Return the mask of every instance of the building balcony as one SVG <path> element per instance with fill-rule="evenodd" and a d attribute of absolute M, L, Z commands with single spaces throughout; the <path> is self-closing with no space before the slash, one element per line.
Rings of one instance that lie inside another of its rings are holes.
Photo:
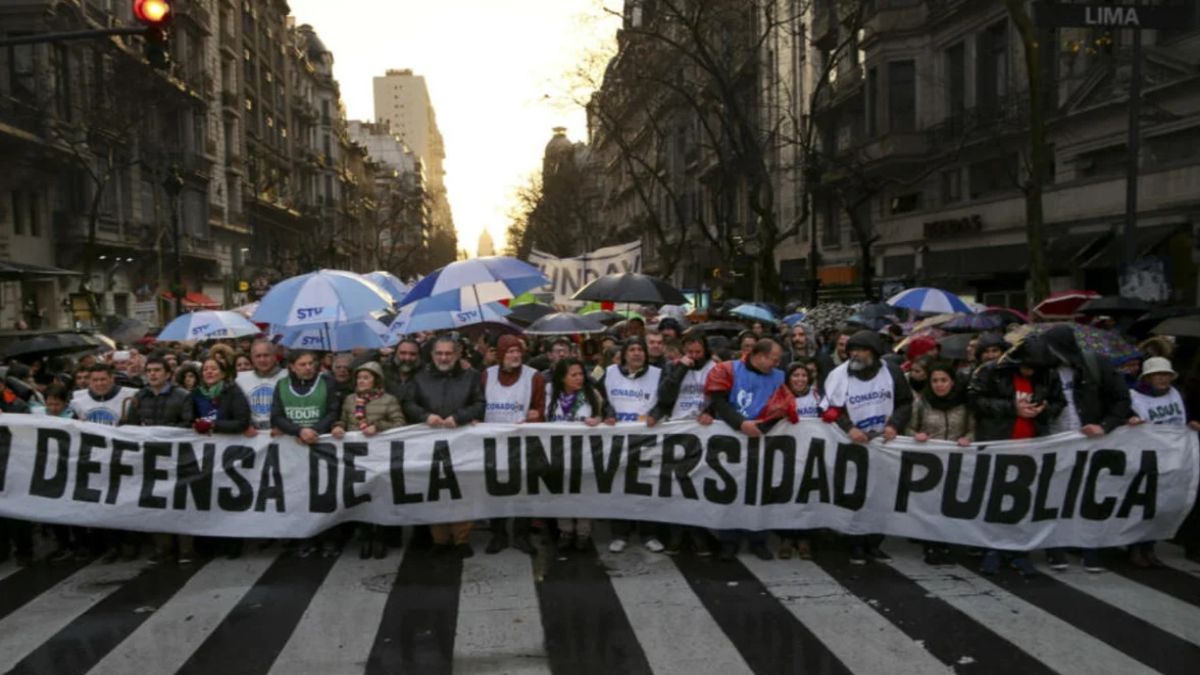
<path fill-rule="evenodd" d="M 876 10 L 865 18 L 863 26 L 865 35 L 862 44 L 864 48 L 878 40 L 900 33 L 916 31 L 922 29 L 929 19 L 929 10 L 926 0 L 875 0 Z"/>
<path fill-rule="evenodd" d="M 221 93 L 221 100 L 223 108 L 228 112 L 232 112 L 236 114 L 240 108 L 240 97 L 234 91 L 223 90 Z"/>
<path fill-rule="evenodd" d="M 41 142 L 45 137 L 48 117 L 35 107 L 24 101 L 8 96 L 0 96 L 0 143 L 5 143 L 11 140 L 31 142 Z"/>
<path fill-rule="evenodd" d="M 172 15 L 178 17 L 178 20 L 190 22 L 195 26 L 205 35 L 212 35 L 212 20 L 210 12 L 202 3 L 195 0 L 176 0 Z"/>

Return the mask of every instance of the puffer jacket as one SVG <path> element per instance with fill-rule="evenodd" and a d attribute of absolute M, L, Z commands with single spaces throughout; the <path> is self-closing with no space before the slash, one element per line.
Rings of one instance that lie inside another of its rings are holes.
<path fill-rule="evenodd" d="M 405 425 L 406 421 L 400 403 L 396 397 L 388 393 L 384 393 L 379 397 L 369 401 L 365 407 L 365 421 L 370 425 L 374 425 L 379 432 Z M 339 422 L 346 431 L 358 431 L 360 422 L 355 416 L 357 394 L 353 393 L 345 397 Z"/>
<path fill-rule="evenodd" d="M 924 433 L 934 440 L 956 441 L 964 437 L 974 440 L 975 426 L 974 416 L 965 403 L 942 410 L 935 408 L 922 398 L 917 398 L 912 408 L 912 416 L 905 435 L 913 436 L 917 433 Z"/>

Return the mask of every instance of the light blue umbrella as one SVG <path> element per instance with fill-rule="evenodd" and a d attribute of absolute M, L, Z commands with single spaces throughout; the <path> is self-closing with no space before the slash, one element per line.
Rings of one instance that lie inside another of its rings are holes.
<path fill-rule="evenodd" d="M 253 321 L 288 328 L 307 325 L 332 325 L 364 318 L 375 312 L 391 309 L 393 300 L 390 295 L 376 284 L 357 274 L 336 270 L 321 270 L 284 280 L 273 287 L 262 299 L 252 317 Z"/>
<path fill-rule="evenodd" d="M 395 343 L 397 338 L 389 333 L 387 326 L 372 318 L 366 318 L 357 321 L 336 323 L 327 327 L 323 325 L 309 325 L 283 329 L 280 343 L 289 348 L 325 351 L 346 351 L 356 348 L 378 349 Z"/>
<path fill-rule="evenodd" d="M 172 320 L 155 338 L 159 341 L 173 341 L 194 340 L 199 341 L 212 339 L 245 337 L 255 335 L 262 332 L 255 324 L 233 311 L 199 311 L 181 315 Z"/>
<path fill-rule="evenodd" d="M 526 292 L 550 283 L 549 279 L 537 268 L 514 258 L 499 256 L 469 259 L 454 262 L 432 273 L 415 284 L 403 300 L 404 305 L 435 297 L 459 294 L 456 301 L 445 298 L 443 302 L 455 307 L 472 307 L 514 298 Z"/>
<path fill-rule="evenodd" d="M 956 295 L 939 289 L 926 287 L 917 287 L 900 292 L 888 299 L 887 304 L 896 307 L 906 308 L 914 311 L 934 314 L 947 313 L 956 313 L 973 314 L 974 310 Z"/>
<path fill-rule="evenodd" d="M 765 322 L 771 322 L 775 321 L 775 316 L 771 311 L 763 307 L 752 304 L 744 304 L 736 307 L 729 313 L 735 315 L 745 318 Z"/>
<path fill-rule="evenodd" d="M 396 276 L 389 272 L 385 271 L 373 271 L 362 276 L 373 282 L 385 290 L 393 299 L 397 303 L 401 302 L 410 290 L 408 286 Z"/>
<path fill-rule="evenodd" d="M 482 305 L 448 306 L 458 304 L 461 298 L 457 292 L 450 292 L 415 302 L 402 307 L 389 329 L 392 334 L 398 336 L 424 331 L 461 328 L 470 325 L 487 322 L 504 322 L 512 310 L 499 303 L 486 303 Z"/>
<path fill-rule="evenodd" d="M 793 326 L 804 321 L 806 314 L 803 312 L 797 312 L 784 317 L 782 321 L 791 326 Z"/>

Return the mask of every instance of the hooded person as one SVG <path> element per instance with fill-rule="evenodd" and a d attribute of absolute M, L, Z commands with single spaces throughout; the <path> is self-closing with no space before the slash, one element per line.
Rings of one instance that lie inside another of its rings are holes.
<path fill-rule="evenodd" d="M 1012 347 L 1001 334 L 993 332 L 982 333 L 977 341 L 975 354 L 977 363 L 981 366 L 984 364 L 998 360 L 1002 355 Z"/>

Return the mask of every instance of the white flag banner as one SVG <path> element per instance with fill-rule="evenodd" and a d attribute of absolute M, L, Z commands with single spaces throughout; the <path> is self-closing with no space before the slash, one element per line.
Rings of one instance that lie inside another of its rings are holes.
<path fill-rule="evenodd" d="M 449 522 L 508 516 L 612 518 L 672 522 L 721 529 L 832 529 L 851 534 L 878 533 L 992 548 L 1020 550 L 1054 546 L 1104 547 L 1172 537 L 1190 510 L 1198 488 L 1198 435 L 1183 428 L 1133 426 L 1093 440 L 1072 432 L 1032 442 L 1003 442 L 969 447 L 899 438 L 889 443 L 853 444 L 837 427 L 816 421 L 778 425 L 763 438 L 750 439 L 718 422 L 708 427 L 689 422 L 588 427 L 581 424 L 482 424 L 449 431 L 414 425 L 369 438 L 352 432 L 339 442 L 327 437 L 307 447 L 287 437 L 200 436 L 183 429 L 105 426 L 39 416 L 0 415 L 0 517 L 117 529 L 242 537 L 308 537 L 340 522 L 356 521 L 390 525 Z"/>
<path fill-rule="evenodd" d="M 529 256 L 527 262 L 541 270 L 552 282 L 542 290 L 554 293 L 554 303 L 561 306 L 568 306 L 582 303 L 570 300 L 574 293 L 592 281 L 608 275 L 631 272 L 640 273 L 642 269 L 642 242 L 636 242 L 602 248 L 580 256 L 571 258 L 559 258 L 534 249 Z"/>

